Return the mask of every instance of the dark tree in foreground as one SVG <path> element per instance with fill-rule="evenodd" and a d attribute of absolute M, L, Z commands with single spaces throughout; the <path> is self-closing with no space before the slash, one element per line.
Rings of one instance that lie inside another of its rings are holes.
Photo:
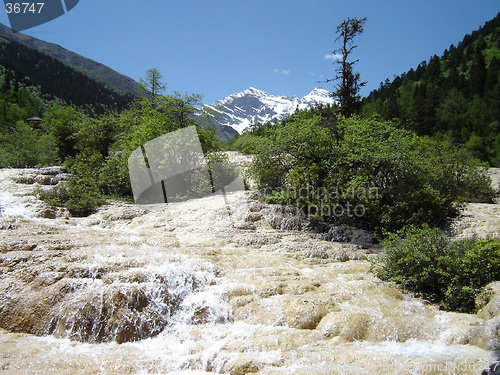
<path fill-rule="evenodd" d="M 347 118 L 358 112 L 360 107 L 361 99 L 359 94 L 360 88 L 364 86 L 367 82 L 361 82 L 359 73 L 354 72 L 353 66 L 358 60 L 349 61 L 352 51 L 358 46 L 354 44 L 354 37 L 363 32 L 363 28 L 366 18 L 359 19 L 355 18 L 349 18 L 341 23 L 336 30 L 338 36 L 335 42 L 341 42 L 341 47 L 333 51 L 333 54 L 341 57 L 335 62 L 340 65 L 336 68 L 337 77 L 327 80 L 327 82 L 335 81 L 339 82 L 335 90 L 332 94 L 339 101 L 341 113 Z"/>

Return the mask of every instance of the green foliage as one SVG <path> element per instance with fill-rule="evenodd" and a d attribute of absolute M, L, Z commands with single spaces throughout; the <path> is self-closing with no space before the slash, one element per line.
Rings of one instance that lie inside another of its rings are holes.
<path fill-rule="evenodd" d="M 6 41 L 2 39 L 0 43 L 0 65 L 11 70 L 16 77 L 22 78 L 22 82 L 28 86 L 38 87 L 42 95 L 52 98 L 60 98 L 64 103 L 86 108 L 89 112 L 102 113 L 107 109 L 125 109 L 133 99 L 133 95 L 120 93 L 85 73 L 65 63 L 42 52 L 36 50 L 14 40 Z"/>
<path fill-rule="evenodd" d="M 151 92 L 152 98 L 138 98 L 131 107 L 119 113 L 108 111 L 98 117 L 94 115 L 100 111 L 95 110 L 92 117 L 80 107 L 67 105 L 63 102 L 47 101 L 37 89 L 26 86 L 16 78 L 16 72 L 3 68 L 0 64 L 0 167 L 30 167 L 48 165 L 64 162 L 73 178 L 50 192 L 38 191 L 39 195 L 50 204 L 67 207 L 73 216 L 84 216 L 90 214 L 103 202 L 101 196 L 128 197 L 132 196 L 128 170 L 128 158 L 133 151 L 147 142 L 167 133 L 195 124 L 204 154 L 210 155 L 209 168 L 216 168 L 221 163 L 219 142 L 215 134 L 215 129 L 199 127 L 194 115 L 198 113 L 195 106 L 200 103 L 201 95 L 181 95 L 177 93 L 170 95 L 160 95 L 164 85 L 160 82 L 161 76 L 157 70 L 149 70 L 146 82 Z M 36 129 L 23 121 L 35 115 L 42 118 L 41 127 Z M 219 173 L 219 178 L 225 181 L 232 176 L 223 176 Z M 46 60 L 41 59 L 40 64 L 45 64 Z M 22 50 L 18 54 L 23 55 L 26 51 Z"/>
<path fill-rule="evenodd" d="M 146 76 L 143 80 L 142 77 L 139 81 L 139 90 L 145 93 L 149 96 L 149 100 L 152 105 L 155 106 L 158 104 L 158 99 L 166 87 L 166 86 L 162 81 L 162 75 L 155 67 L 150 69 L 146 70 Z"/>
<path fill-rule="evenodd" d="M 194 105 L 199 99 L 197 95 L 183 97 L 177 94 L 173 96 L 157 96 L 153 104 L 149 99 L 143 98 L 136 101 L 132 109 L 122 112 L 117 121 L 125 123 L 118 137 L 118 142 L 119 148 L 130 152 L 147 142 L 162 135 L 178 129 L 197 124 L 191 115 L 196 111 Z M 203 146 L 208 149 L 216 147 L 217 141 L 212 130 L 199 128 L 200 140 Z"/>
<path fill-rule="evenodd" d="M 51 189 L 44 190 L 39 188 L 36 192 L 37 197 L 52 206 L 66 207 L 72 216 L 80 217 L 87 216 L 92 213 L 100 206 L 105 203 L 102 197 L 102 191 L 99 185 L 99 181 L 100 167 L 102 163 L 102 156 L 97 152 L 88 148 L 79 153 L 76 157 L 68 157 L 65 163 L 66 168 L 74 176 L 67 181 L 61 182 Z"/>
<path fill-rule="evenodd" d="M 262 137 L 260 137 L 248 134 L 244 134 L 235 137 L 231 143 L 229 150 L 239 151 L 245 154 L 253 154 L 257 153 L 260 148 L 260 144 L 262 140 Z"/>
<path fill-rule="evenodd" d="M 69 196 L 66 184 L 65 182 L 61 182 L 52 188 L 45 190 L 38 186 L 35 190 L 35 194 L 38 199 L 42 200 L 49 205 L 55 207 L 63 207 L 70 197 Z"/>
<path fill-rule="evenodd" d="M 74 145 L 76 150 L 80 151 L 86 148 L 91 148 L 99 152 L 105 158 L 109 153 L 112 145 L 116 142 L 120 129 L 119 119 L 115 114 L 107 112 L 98 118 L 81 117 L 70 138 L 75 141 Z"/>
<path fill-rule="evenodd" d="M 35 116 L 40 116 L 46 103 L 38 89 L 33 87 L 29 87 L 19 81 L 13 72 L 7 69 L 2 69 L 0 64 L 0 125 L 4 126 L 8 125 L 12 125 L 19 121 Z"/>
<path fill-rule="evenodd" d="M 399 117 L 400 123 L 422 135 L 432 135 L 442 132 L 448 132 L 457 143 L 466 144 L 477 156 L 495 166 L 500 166 L 499 162 L 500 148 L 497 139 L 500 129 L 500 14 L 477 31 L 465 37 L 457 47 L 451 45 L 441 57 L 434 55 L 428 62 L 424 61 L 417 67 L 391 81 L 387 80 L 376 90 L 363 100 L 362 112 L 364 116 L 379 115 L 388 120 Z"/>
<path fill-rule="evenodd" d="M 188 94 L 182 95 L 175 91 L 173 95 L 167 95 L 162 98 L 163 100 L 160 107 L 160 111 L 165 112 L 169 119 L 174 123 L 176 128 L 183 128 L 194 125 L 198 125 L 198 121 L 194 119 L 194 114 L 198 111 L 196 106 L 200 106 L 203 96 L 198 94 Z"/>
<path fill-rule="evenodd" d="M 98 207 L 104 203 L 101 197 L 101 191 L 98 185 L 99 171 L 102 161 L 102 155 L 91 149 L 85 149 L 75 157 L 68 157 L 65 163 L 67 170 L 75 176 L 67 182 L 67 192 L 68 198 L 63 205 L 69 210 L 71 215 L 76 216 L 86 216 L 94 212 Z"/>
<path fill-rule="evenodd" d="M 464 149 L 456 147 L 448 137 L 435 138 L 419 137 L 413 132 L 398 128 L 390 122 L 376 118 L 368 119 L 335 117 L 328 113 L 320 114 L 310 111 L 300 113 L 268 130 L 268 135 L 256 146 L 258 150 L 251 171 L 260 188 L 272 194 L 271 200 L 296 204 L 308 214 L 319 215 L 323 220 L 338 224 L 352 225 L 380 233 L 397 230 L 407 225 L 420 225 L 425 223 L 431 226 L 442 226 L 449 217 L 455 215 L 461 204 L 469 200 L 490 202 L 495 193 L 489 186 L 490 181 L 485 168 Z"/>
<path fill-rule="evenodd" d="M 197 126 L 196 128 L 203 152 L 206 154 L 220 151 L 219 142 L 215 134 L 216 130 L 213 128 L 208 129 Z"/>
<path fill-rule="evenodd" d="M 383 243 L 386 254 L 380 261 L 379 267 L 375 268 L 377 275 L 384 280 L 390 280 L 401 284 L 413 291 L 421 293 L 442 304 L 444 308 L 465 312 L 472 312 L 474 308 L 474 299 L 482 287 L 500 278 L 500 240 L 496 239 L 458 241 L 453 243 L 444 233 L 437 229 L 409 227 L 404 230 L 389 235 Z"/>
<path fill-rule="evenodd" d="M 99 175 L 97 179 L 97 185 L 104 195 L 117 198 L 122 197 L 133 197 L 128 170 L 128 158 L 126 154 L 121 152 L 109 156 L 104 159 L 102 167 L 99 170 Z"/>
<path fill-rule="evenodd" d="M 317 186 L 320 181 L 320 176 L 316 176 L 314 171 L 319 168 L 328 166 L 323 164 L 328 162 L 334 150 L 334 144 L 328 129 L 318 126 L 321 121 L 320 116 L 305 112 L 270 129 L 267 137 L 260 140 L 258 148 L 258 154 L 254 161 L 251 171 L 256 178 L 261 188 L 279 188 L 297 185 Z"/>
<path fill-rule="evenodd" d="M 255 154 L 259 152 L 262 148 L 262 144 L 266 142 L 267 138 L 272 136 L 273 132 L 274 124 L 272 123 L 268 123 L 262 124 L 258 123 L 252 125 L 248 128 L 240 135 L 235 136 L 229 144 L 228 147 L 230 150 L 237 151 L 241 152 L 245 154 Z"/>
<path fill-rule="evenodd" d="M 47 165 L 55 163 L 58 159 L 55 150 L 55 139 L 43 129 L 35 129 L 26 123 L 25 119 L 35 116 L 40 116 L 46 103 L 37 89 L 26 86 L 20 82 L 13 72 L 0 66 L 0 167 L 30 167 Z"/>
<path fill-rule="evenodd" d="M 0 167 L 15 167 L 19 168 L 54 165 L 57 161 L 57 156 L 55 152 L 55 139 L 49 134 L 41 134 L 22 121 L 18 121 L 12 128 L 0 131 Z"/>
<path fill-rule="evenodd" d="M 75 157 L 78 151 L 76 134 L 82 126 L 82 123 L 86 120 L 84 114 L 74 107 L 64 106 L 52 106 L 47 112 L 44 117 L 44 121 L 45 125 L 48 129 L 50 134 L 54 137 L 58 155 L 61 161 L 63 161 L 68 157 Z"/>
<path fill-rule="evenodd" d="M 128 171 L 128 158 L 133 151 L 147 142 L 165 134 L 187 126 L 196 125 L 192 115 L 195 111 L 194 105 L 201 98 L 197 95 L 190 95 L 182 96 L 177 93 L 173 96 L 162 96 L 157 93 L 154 104 L 148 99 L 139 99 L 132 108 L 119 114 L 102 116 L 96 123 L 97 128 L 101 127 L 102 121 L 112 124 L 110 127 L 112 132 L 114 141 L 109 147 L 111 154 L 105 157 L 100 172 L 98 183 L 99 187 L 106 195 L 131 197 L 132 195 Z M 206 154 L 219 151 L 219 143 L 215 135 L 215 129 L 207 129 L 196 126 L 197 131 L 203 150 Z"/>

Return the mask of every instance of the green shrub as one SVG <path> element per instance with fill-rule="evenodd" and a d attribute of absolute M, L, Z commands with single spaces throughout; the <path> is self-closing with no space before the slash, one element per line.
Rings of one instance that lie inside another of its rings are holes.
<path fill-rule="evenodd" d="M 55 150 L 55 140 L 53 136 L 49 134 L 38 133 L 23 121 L 20 121 L 9 130 L 0 129 L 0 167 L 10 167 L 19 168 L 54 165 L 58 162 L 57 154 Z"/>
<path fill-rule="evenodd" d="M 86 183 L 81 179 L 74 178 L 68 182 L 69 184 L 68 191 L 70 198 L 66 201 L 65 206 L 72 216 L 81 217 L 87 216 L 93 213 L 100 206 L 105 202 L 100 197 L 100 193 L 93 184 Z"/>
<path fill-rule="evenodd" d="M 97 183 L 101 191 L 107 196 L 118 198 L 129 198 L 133 196 L 128 169 L 128 153 L 120 152 L 106 157 L 99 172 Z"/>
<path fill-rule="evenodd" d="M 71 215 L 80 217 L 87 216 L 92 213 L 105 202 L 102 198 L 102 192 L 99 188 L 98 181 L 100 168 L 102 163 L 102 155 L 96 151 L 89 149 L 85 149 L 75 157 L 71 157 L 67 158 L 65 164 L 69 172 L 75 175 L 67 183 L 68 198 L 64 205 L 69 211 Z"/>
<path fill-rule="evenodd" d="M 421 229 L 414 227 L 410 227 L 397 233 L 388 235 L 383 242 L 386 254 L 379 261 L 379 267 L 375 268 L 375 272 L 381 279 L 393 281 L 401 284 L 412 291 L 422 293 L 432 300 L 440 303 L 444 308 L 464 312 L 471 312 L 474 308 L 474 299 L 480 289 L 491 281 L 500 280 L 500 240 L 496 239 L 452 241 L 440 230 L 426 227 Z"/>
<path fill-rule="evenodd" d="M 230 149 L 235 151 L 239 151 L 245 154 L 253 154 L 258 153 L 261 148 L 263 141 L 264 143 L 266 138 L 249 134 L 242 134 L 235 139 L 232 143 Z"/>
<path fill-rule="evenodd" d="M 267 194 L 263 196 L 263 201 L 267 203 L 274 204 L 288 205 L 293 203 L 295 199 L 294 195 L 292 192 L 285 190 L 272 190 L 271 192 L 267 192 Z"/>
<path fill-rule="evenodd" d="M 47 189 L 43 189 L 38 186 L 35 190 L 35 194 L 39 200 L 40 199 L 46 203 L 51 206 L 58 207 L 63 207 L 69 198 L 67 187 L 65 182 L 60 182 L 55 186 L 51 188 Z"/>
<path fill-rule="evenodd" d="M 465 150 L 458 147 L 446 136 L 439 138 L 420 137 L 411 131 L 400 129 L 390 122 L 377 118 L 363 119 L 354 117 L 347 119 L 314 112 L 299 112 L 291 118 L 268 129 L 258 147 L 258 152 L 250 169 L 259 187 L 267 192 L 283 191 L 272 196 L 271 201 L 297 204 L 308 212 L 319 212 L 322 220 L 339 225 L 349 225 L 368 230 L 380 235 L 385 231 L 394 232 L 409 225 L 439 227 L 445 224 L 449 218 L 455 216 L 466 201 L 490 202 L 495 195 L 485 168 Z M 347 209 L 358 207 L 355 215 Z M 289 195 L 282 190 L 289 190 Z"/>

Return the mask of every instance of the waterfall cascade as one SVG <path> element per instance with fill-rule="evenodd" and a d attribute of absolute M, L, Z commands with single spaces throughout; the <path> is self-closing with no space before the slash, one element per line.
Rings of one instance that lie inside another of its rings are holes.
<path fill-rule="evenodd" d="M 11 373 L 76 374 L 203 374 L 207 373 L 250 374 L 478 374 L 496 360 L 494 350 L 500 346 L 500 285 L 494 284 L 482 297 L 478 314 L 463 314 L 441 311 L 437 307 L 406 293 L 393 284 L 380 281 L 369 272 L 370 263 L 363 259 L 376 255 L 380 248 L 324 241 L 300 229 L 303 223 L 285 210 L 250 199 L 251 192 L 240 192 L 229 195 L 229 207 L 217 196 L 166 205 L 141 206 L 113 201 L 88 218 L 70 218 L 63 210 L 55 211 L 34 197 L 35 182 L 53 181 L 34 170 L 0 170 L 0 368 Z M 481 215 L 479 205 L 469 207 L 465 222 L 456 226 L 459 236 L 482 227 L 489 234 L 498 232 L 499 204 L 482 208 L 491 216 Z M 473 222 L 474 214 L 482 218 L 476 228 Z"/>

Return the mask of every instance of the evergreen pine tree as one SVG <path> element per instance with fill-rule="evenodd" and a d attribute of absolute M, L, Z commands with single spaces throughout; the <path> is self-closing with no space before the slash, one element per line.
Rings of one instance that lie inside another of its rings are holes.
<path fill-rule="evenodd" d="M 354 72 L 353 65 L 359 60 L 349 61 L 352 51 L 358 46 L 353 44 L 356 36 L 362 33 L 366 18 L 359 19 L 355 18 L 350 18 L 345 20 L 337 27 L 336 32 L 339 35 L 335 41 L 340 41 L 341 47 L 333 52 L 334 55 L 341 55 L 341 59 L 335 62 L 340 66 L 336 69 L 337 75 L 334 79 L 327 80 L 327 82 L 334 81 L 340 81 L 332 95 L 338 99 L 340 106 L 340 111 L 345 117 L 349 117 L 359 112 L 361 102 L 361 98 L 359 94 L 360 89 L 367 83 L 360 80 L 360 73 Z"/>
<path fill-rule="evenodd" d="M 473 63 L 470 71 L 469 84 L 471 92 L 471 95 L 478 95 L 482 96 L 484 94 L 484 90 L 488 73 L 487 72 L 485 60 L 479 43 L 474 50 L 473 59 Z"/>

